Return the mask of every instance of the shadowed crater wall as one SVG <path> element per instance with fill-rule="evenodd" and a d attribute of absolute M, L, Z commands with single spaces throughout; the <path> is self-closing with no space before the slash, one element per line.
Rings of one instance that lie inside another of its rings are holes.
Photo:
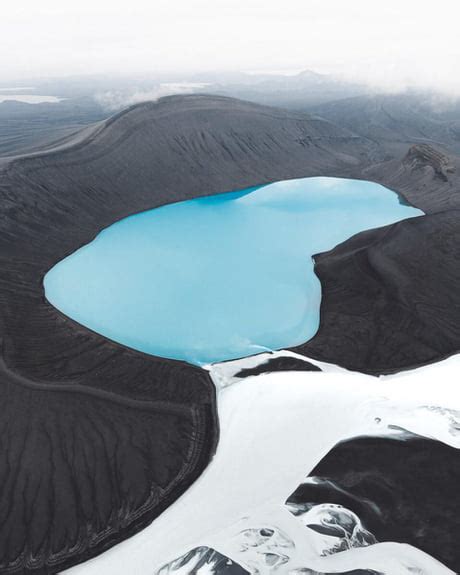
<path fill-rule="evenodd" d="M 337 363 L 349 369 L 377 375 L 415 367 L 439 360 L 459 351 L 460 345 L 460 211 L 453 210 L 411 219 L 356 235 L 329 252 L 316 256 L 316 272 L 321 281 L 323 292 L 320 329 L 314 338 L 293 350 L 321 360 Z"/>
<path fill-rule="evenodd" d="M 365 169 L 384 158 L 378 144 L 322 119 L 220 97 L 192 96 L 167 98 L 155 103 L 140 104 L 47 151 L 0 162 L 0 335 L 2 342 L 2 361 L 0 368 L 2 447 L 0 454 L 0 569 L 2 573 L 54 573 L 97 554 L 144 527 L 179 496 L 203 470 L 215 449 L 218 431 L 214 389 L 207 372 L 184 363 L 146 355 L 113 343 L 66 318 L 45 300 L 42 282 L 44 274 L 57 262 L 91 240 L 103 228 L 128 215 L 167 203 L 278 180 L 317 175 L 365 177 Z M 348 366 L 350 351 L 339 347 L 337 329 L 327 338 L 328 314 L 342 311 L 330 306 L 329 285 L 320 257 L 318 274 L 325 283 L 325 308 L 320 332 L 308 348 L 308 352 Z M 427 343 L 428 355 L 398 358 L 396 368 L 450 353 L 455 346 L 455 336 L 435 350 Z M 392 354 L 386 353 L 374 363 L 368 363 L 358 341 L 353 348 L 357 355 L 356 365 L 380 365 Z M 402 170 L 405 194 L 409 188 L 406 173 Z M 359 244 L 373 238 L 372 233 L 359 240 Z M 322 350 L 324 337 L 333 342 Z M 338 260 L 349 257 L 339 249 Z M 384 179 L 384 169 L 375 179 Z"/>
<path fill-rule="evenodd" d="M 1 390 L 4 431 L 2 435 L 0 501 L 0 568 L 3 573 L 53 573 L 95 555 L 147 525 L 191 484 L 208 462 L 217 442 L 215 392 L 207 372 L 184 363 L 144 355 L 109 341 L 64 317 L 45 300 L 42 283 L 44 274 L 61 259 L 94 238 L 101 229 L 130 214 L 171 202 L 274 180 L 320 173 L 327 169 L 348 173 L 366 155 L 367 141 L 321 120 L 224 98 L 204 97 L 177 97 L 133 107 L 55 149 L 0 163 L 0 260 L 0 336 L 2 340 Z"/>

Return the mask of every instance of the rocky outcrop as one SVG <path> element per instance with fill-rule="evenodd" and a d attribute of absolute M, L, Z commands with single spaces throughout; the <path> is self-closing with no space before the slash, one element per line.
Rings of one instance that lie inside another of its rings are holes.
<path fill-rule="evenodd" d="M 437 177 L 446 182 L 448 181 L 449 174 L 454 173 L 455 169 L 451 163 L 449 157 L 427 144 L 416 144 L 411 147 L 403 160 L 403 164 L 412 170 L 415 170 L 428 167 L 432 169 L 435 177 Z"/>

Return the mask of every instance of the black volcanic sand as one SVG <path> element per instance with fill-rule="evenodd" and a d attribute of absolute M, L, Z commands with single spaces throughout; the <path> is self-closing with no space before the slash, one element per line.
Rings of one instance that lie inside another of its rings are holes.
<path fill-rule="evenodd" d="M 311 363 L 298 358 L 286 356 L 281 356 L 270 359 L 254 367 L 249 368 L 245 368 L 236 373 L 233 377 L 242 378 L 263 374 L 282 371 L 322 371 L 319 367 Z"/>
<path fill-rule="evenodd" d="M 207 372 L 185 363 L 142 354 L 105 339 L 63 316 L 45 300 L 42 281 L 45 274 L 53 265 L 91 240 L 105 227 L 131 214 L 172 202 L 289 178 L 321 175 L 363 178 L 366 169 L 383 159 L 378 144 L 322 119 L 220 97 L 190 96 L 165 98 L 159 102 L 138 105 L 45 152 L 0 161 L 0 332 L 2 359 L 0 367 L 2 443 L 0 454 L 0 572 L 5 573 L 54 573 L 93 556 L 142 529 L 178 497 L 204 469 L 214 451 L 218 433 L 214 388 Z M 415 224 L 395 226 L 407 243 L 404 263 L 412 250 L 419 285 L 426 285 L 416 310 L 438 327 L 433 339 L 421 326 L 416 345 L 405 349 L 404 358 L 392 343 L 394 311 L 388 303 L 388 294 L 403 293 L 406 307 L 414 297 L 406 283 L 395 284 L 400 272 L 406 281 L 411 275 L 385 267 L 380 297 L 359 306 L 356 299 L 363 297 L 360 277 L 350 278 L 343 295 L 351 298 L 347 305 L 334 299 L 333 278 L 325 277 L 337 260 L 333 254 L 322 255 L 317 264 L 325 293 L 320 334 L 304 350 L 333 363 L 362 365 L 364 371 L 395 369 L 433 360 L 454 351 L 458 329 L 451 309 L 437 304 L 439 291 L 456 303 L 453 263 L 453 240 L 444 245 L 445 225 L 454 235 L 456 214 L 427 217 L 423 235 L 414 233 Z M 376 279 L 360 261 L 364 296 L 376 293 Z M 401 186 L 412 204 L 419 188 L 410 188 L 410 167 L 401 168 Z M 424 169 L 420 200 L 433 206 L 430 190 L 433 173 Z M 379 358 L 366 360 L 369 335 L 380 349 L 390 344 L 393 352 L 379 351 Z M 350 329 L 350 321 L 368 325 L 387 316 L 385 327 Z M 400 338 L 412 338 L 413 323 L 408 321 L 404 337 L 404 323 L 399 323 Z M 344 345 L 339 344 L 339 332 L 328 319 L 331 313 L 343 328 Z M 347 244 L 337 254 L 354 261 Z M 352 305 L 369 317 L 349 316 Z M 430 258 L 422 262 L 420 241 Z M 387 178 L 384 166 L 374 179 Z M 441 286 L 436 270 L 445 275 Z M 399 182 L 393 178 L 391 186 L 398 190 Z M 370 235 L 358 239 L 359 246 Z"/>
<path fill-rule="evenodd" d="M 293 350 L 320 360 L 336 363 L 349 369 L 377 375 L 399 371 L 439 360 L 460 350 L 460 211 L 450 211 L 411 219 L 356 235 L 329 252 L 316 256 L 315 270 L 321 281 L 323 292 L 320 329 L 314 338 Z"/>
<path fill-rule="evenodd" d="M 214 388 L 207 372 L 185 363 L 146 355 L 114 343 L 66 318 L 45 300 L 42 283 L 45 273 L 63 258 L 93 239 L 103 228 L 128 215 L 167 203 L 290 177 L 312 175 L 333 170 L 349 174 L 366 155 L 370 143 L 323 120 L 219 97 L 175 97 L 133 107 L 54 149 L 0 163 L 1 237 L 0 312 L 2 425 L 0 461 L 0 572 L 5 573 L 54 573 L 97 554 L 143 528 L 179 496 L 204 469 L 215 449 L 218 432 Z"/>
<path fill-rule="evenodd" d="M 422 550 L 443 563 L 456 573 L 460 573 L 460 548 L 458 544 L 458 533 L 460 529 L 460 500 L 457 496 L 460 479 L 460 460 L 457 450 L 439 442 L 407 434 L 405 440 L 382 438 L 361 438 L 344 442 L 333 448 L 311 473 L 318 483 L 304 483 L 288 498 L 287 503 L 300 504 L 336 503 L 356 513 L 366 529 L 374 535 L 378 542 L 390 541 L 410 544 Z"/>

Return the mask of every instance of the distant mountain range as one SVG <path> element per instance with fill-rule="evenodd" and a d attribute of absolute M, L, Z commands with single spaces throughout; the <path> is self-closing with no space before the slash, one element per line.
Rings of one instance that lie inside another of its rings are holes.
<path fill-rule="evenodd" d="M 123 107 L 176 92 L 223 95 L 263 104 L 311 113 L 384 146 L 389 158 L 399 155 L 406 145 L 424 142 L 460 153 L 460 100 L 453 101 L 434 93 L 408 92 L 397 94 L 373 94 L 365 85 L 348 83 L 334 77 L 306 70 L 294 75 L 262 73 L 210 73 L 185 77 L 166 75 L 149 78 L 135 78 L 115 79 L 103 76 L 27 81 L 27 94 L 47 94 L 64 98 L 60 103 L 27 104 L 13 101 L 0 102 L 0 157 L 33 150 L 77 131 L 84 126 L 106 118 Z M 11 87 L 0 87 L 0 94 L 11 93 Z"/>

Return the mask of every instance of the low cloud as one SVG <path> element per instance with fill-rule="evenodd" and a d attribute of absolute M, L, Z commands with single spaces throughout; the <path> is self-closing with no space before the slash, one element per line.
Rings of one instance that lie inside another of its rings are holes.
<path fill-rule="evenodd" d="M 179 83 L 162 83 L 153 89 L 147 90 L 118 90 L 102 92 L 95 94 L 94 98 L 105 110 L 114 112 L 135 104 L 148 101 L 156 101 L 162 97 L 179 94 L 189 94 L 194 93 L 206 87 L 206 83 L 181 82 Z"/>

